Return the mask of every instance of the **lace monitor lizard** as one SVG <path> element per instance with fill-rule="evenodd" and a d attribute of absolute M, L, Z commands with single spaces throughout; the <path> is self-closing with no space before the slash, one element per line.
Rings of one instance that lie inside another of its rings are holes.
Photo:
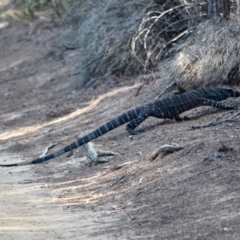
<path fill-rule="evenodd" d="M 177 120 L 181 120 L 179 114 L 186 111 L 203 105 L 212 106 L 217 108 L 226 109 L 238 109 L 237 105 L 233 104 L 229 104 L 218 102 L 226 99 L 230 97 L 240 97 L 240 92 L 228 89 L 217 87 L 204 87 L 184 93 L 176 95 L 163 99 L 156 100 L 147 104 L 140 106 L 128 111 L 117 117 L 108 122 L 90 133 L 67 146 L 53 153 L 46 156 L 37 158 L 33 160 L 10 164 L 4 164 L 0 165 L 2 167 L 9 167 L 27 165 L 40 163 L 52 159 L 83 145 L 120 126 L 127 123 L 126 130 L 131 134 L 137 134 L 138 132 L 134 130 L 137 126 L 150 116 L 158 118 L 174 118 Z"/>

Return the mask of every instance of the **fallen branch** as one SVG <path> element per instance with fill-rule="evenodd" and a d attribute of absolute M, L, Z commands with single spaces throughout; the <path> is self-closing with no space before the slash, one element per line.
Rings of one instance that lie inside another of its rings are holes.
<path fill-rule="evenodd" d="M 164 145 L 160 147 L 152 153 L 149 159 L 149 161 L 153 161 L 158 157 L 161 152 L 162 154 L 161 158 L 162 157 L 163 157 L 169 154 L 171 154 L 175 152 L 183 149 L 185 147 L 181 146 L 171 145 L 165 144 L 167 145 Z"/>
<path fill-rule="evenodd" d="M 90 142 L 88 142 L 88 143 L 84 145 L 85 153 L 85 155 L 87 159 L 87 161 L 89 165 L 96 164 L 98 161 L 98 156 L 97 152 L 93 146 L 94 145 Z"/>

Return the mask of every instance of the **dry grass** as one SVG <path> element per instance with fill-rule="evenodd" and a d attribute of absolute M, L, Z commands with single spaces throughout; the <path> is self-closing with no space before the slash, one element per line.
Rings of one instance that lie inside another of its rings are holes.
<path fill-rule="evenodd" d="M 239 20 L 233 17 L 230 21 L 203 21 L 199 23 L 199 18 L 198 5 L 183 1 L 167 1 L 163 4 L 157 4 L 146 0 L 136 1 L 130 1 L 122 0 L 115 2 L 105 1 L 101 3 L 92 3 L 88 2 L 88 9 L 85 13 L 85 17 L 78 24 L 78 33 L 75 41 L 81 49 L 81 52 L 75 56 L 75 61 L 79 62 L 80 69 L 78 82 L 80 86 L 86 83 L 97 80 L 102 77 L 112 74 L 119 76 L 130 75 L 137 75 L 143 73 L 154 73 L 156 77 L 164 78 L 167 83 L 175 82 L 180 86 L 188 90 L 203 85 L 230 84 L 234 84 L 238 83 L 239 77 Z"/>
<path fill-rule="evenodd" d="M 170 81 L 176 81 L 177 85 L 186 89 L 190 89 L 206 85 L 211 85 L 224 84 L 231 85 L 239 83 L 240 47 L 240 27 L 239 20 L 235 19 L 229 21 L 207 21 L 200 24 L 189 39 L 182 44 L 180 52 L 171 60 L 165 63 L 164 67 L 168 69 L 168 72 L 163 72 L 165 73 L 164 77 Z M 164 71 L 161 66 L 160 68 L 162 72 Z"/>
<path fill-rule="evenodd" d="M 91 10 L 87 14 L 86 18 L 79 24 L 77 38 L 76 36 L 76 41 L 81 48 L 82 52 L 76 57 L 76 61 L 80 62 L 82 71 L 80 75 L 79 84 L 81 85 L 87 83 L 92 78 L 97 78 L 111 74 L 122 75 L 131 75 L 138 74 L 142 66 L 136 61 L 135 57 L 131 54 L 130 47 L 131 38 L 135 32 L 139 23 L 147 10 L 154 6 L 146 0 L 136 1 L 130 1 L 122 0 L 115 2 L 104 1 L 101 3 L 94 3 Z"/>
<path fill-rule="evenodd" d="M 153 1 L 143 0 L 138 0 L 130 1 L 123 0 L 119 1 L 104 1 L 100 3 L 95 2 L 87 6 L 81 7 L 81 11 L 85 13 L 85 18 L 78 23 L 78 33 L 75 41 L 81 49 L 81 53 L 75 58 L 80 64 L 80 69 L 83 69 L 80 74 L 79 84 L 81 85 L 93 79 L 112 74 L 119 76 L 128 75 L 137 75 L 144 71 L 152 70 L 158 61 L 164 58 L 169 57 L 168 50 L 172 48 L 174 42 L 181 38 L 180 36 L 183 32 L 187 33 L 188 27 L 194 25 L 193 17 L 194 5 L 186 4 L 182 4 L 182 1 L 167 1 L 163 4 L 158 4 Z M 89 8 L 92 10 L 83 10 Z"/>
<path fill-rule="evenodd" d="M 240 27 L 238 19 L 233 17 L 230 21 L 204 21 L 199 11 L 199 6 L 192 1 L 177 0 L 173 1 L 169 0 L 159 4 L 155 1 L 142 0 L 96 1 L 91 0 L 85 1 L 79 1 L 69 0 L 72 12 L 68 19 L 75 26 L 72 32 L 69 28 L 64 37 L 65 41 L 60 41 L 55 44 L 56 52 L 61 51 L 58 55 L 62 57 L 65 47 L 69 46 L 76 51 L 67 59 L 73 66 L 77 66 L 72 74 L 76 79 L 79 86 L 92 83 L 108 75 L 125 76 L 130 76 L 142 74 L 153 74 L 158 78 L 164 79 L 168 84 L 174 82 L 187 90 L 204 85 L 229 84 L 236 84 L 239 80 L 240 44 L 239 33 Z"/>

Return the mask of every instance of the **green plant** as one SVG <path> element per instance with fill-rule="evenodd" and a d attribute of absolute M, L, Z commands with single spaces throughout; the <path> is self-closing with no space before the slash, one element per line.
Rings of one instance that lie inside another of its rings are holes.
<path fill-rule="evenodd" d="M 19 16 L 20 20 L 28 19 L 32 20 L 36 18 L 36 12 L 43 11 L 48 11 L 48 10 L 52 11 L 59 17 L 61 17 L 64 12 L 69 12 L 70 8 L 69 4 L 67 0 L 21 0 L 19 6 Z"/>

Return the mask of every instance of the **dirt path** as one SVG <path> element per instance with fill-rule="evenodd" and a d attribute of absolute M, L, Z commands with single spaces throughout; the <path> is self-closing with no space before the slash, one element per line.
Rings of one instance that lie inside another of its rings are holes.
<path fill-rule="evenodd" d="M 53 59 L 51 53 L 53 42 L 47 40 L 61 33 L 61 29 L 52 32 L 48 30 L 29 36 L 29 25 L 13 23 L 11 27 L 7 24 L 0 28 L 0 43 L 1 47 L 0 54 L 0 97 L 1 101 L 0 112 L 0 163 L 6 162 L 21 161 L 39 155 L 49 144 L 54 143 L 59 147 L 75 139 L 75 128 L 80 128 L 74 124 L 81 122 L 87 123 L 86 119 L 94 119 L 92 109 L 98 105 L 101 98 L 87 111 L 88 117 L 81 114 L 81 109 L 87 105 L 91 99 L 98 91 L 89 90 L 81 92 L 76 91 L 71 76 L 71 65 L 60 59 Z M 78 185 L 79 169 L 79 159 L 73 161 L 71 172 L 68 167 L 65 155 L 62 164 L 34 166 L 29 166 L 17 168 L 1 168 L 0 201 L 0 239 L 29 239 L 33 240 L 46 239 L 52 240 L 59 239 L 113 239 L 111 235 L 104 232 L 114 220 L 114 216 L 108 213 L 111 208 L 98 208 L 97 204 L 93 207 L 85 201 L 85 195 L 81 194 L 84 204 L 78 204 L 78 193 L 71 186 L 61 189 L 61 185 L 66 183 L 70 179 L 75 179 Z M 60 197 L 66 189 L 73 194 L 64 199 Z M 92 177 L 92 172 L 84 171 L 85 176 Z M 57 134 L 52 138 L 50 133 L 54 128 Z M 44 142 L 45 137 L 50 137 L 49 143 Z M 94 127 L 96 123 L 90 122 L 90 128 Z M 70 114 L 75 111 L 79 112 L 75 116 Z M 101 93 L 106 91 L 99 88 Z M 63 118 L 68 115 L 70 119 Z M 79 120 L 79 114 L 83 116 Z M 60 188 L 57 190 L 59 182 Z M 88 126 L 86 123 L 86 131 Z"/>
<path fill-rule="evenodd" d="M 37 183 L 36 175 L 32 174 L 31 167 L 27 167 L 8 169 L 1 169 L 0 200 L 0 239 L 8 240 L 19 239 L 29 240 L 62 239 L 70 239 L 74 240 L 83 239 L 108 239 L 107 235 L 100 237 L 92 237 L 92 235 L 97 229 L 108 226 L 97 221 L 101 214 L 84 209 L 72 212 L 68 209 L 64 209 L 60 206 L 51 202 L 54 202 L 54 197 L 47 197 L 49 194 L 49 190 L 40 183 Z M 10 156 L 1 156 L 0 160 L 5 159 Z"/>

